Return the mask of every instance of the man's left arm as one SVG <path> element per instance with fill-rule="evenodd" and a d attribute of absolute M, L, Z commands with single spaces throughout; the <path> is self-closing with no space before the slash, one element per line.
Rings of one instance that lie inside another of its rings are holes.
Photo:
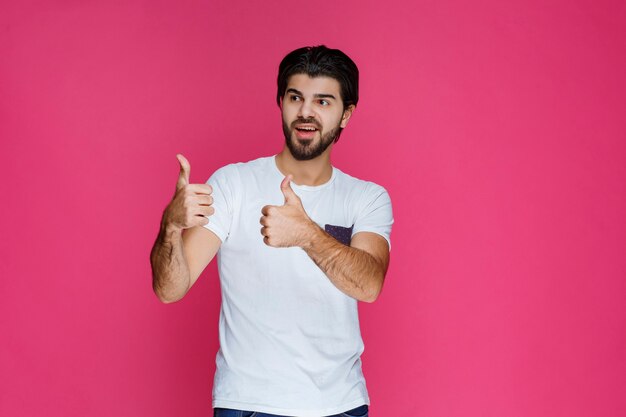
<path fill-rule="evenodd" d="M 311 238 L 302 247 L 307 254 L 320 268 L 337 288 L 346 294 L 360 301 L 372 302 L 376 300 L 381 291 L 389 262 L 389 247 L 386 239 L 376 233 L 368 232 L 359 232 L 353 236 L 349 246 L 344 245 L 320 228 L 317 224 L 313 223 L 311 230 Z"/>
<path fill-rule="evenodd" d="M 260 222 L 264 243 L 273 247 L 301 247 L 326 275 L 337 288 L 346 294 L 360 301 L 373 302 L 380 294 L 389 262 L 389 245 L 386 239 L 377 233 L 363 231 L 355 233 L 351 240 L 350 246 L 341 243 L 322 229 L 308 217 L 300 199 L 290 187 L 290 175 L 281 182 L 281 189 L 285 198 L 285 204 L 281 206 L 263 206 Z"/>

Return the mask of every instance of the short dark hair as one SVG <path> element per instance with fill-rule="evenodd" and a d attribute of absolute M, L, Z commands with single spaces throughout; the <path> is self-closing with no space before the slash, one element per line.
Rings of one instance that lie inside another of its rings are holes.
<path fill-rule="evenodd" d="M 359 73 L 358 68 L 354 62 L 344 53 L 337 49 L 330 49 L 323 45 L 299 48 L 286 55 L 280 63 L 277 81 L 278 88 L 276 100 L 279 107 L 287 87 L 287 83 L 290 77 L 295 74 L 306 74 L 311 77 L 315 77 L 324 76 L 333 78 L 339 82 L 344 109 L 351 105 L 357 106 L 358 98 L 358 83 Z"/>

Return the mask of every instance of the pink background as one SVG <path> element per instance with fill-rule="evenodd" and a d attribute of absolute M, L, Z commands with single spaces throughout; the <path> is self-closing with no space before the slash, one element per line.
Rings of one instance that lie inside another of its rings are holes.
<path fill-rule="evenodd" d="M 346 51 L 361 67 L 361 103 L 334 152 L 334 164 L 348 173 L 384 185 L 393 197 L 395 220 L 392 259 L 383 294 L 375 304 L 360 306 L 365 345 L 364 364 L 374 416 L 484 417 L 489 416 L 626 416 L 626 3 L 622 1 L 419 1 L 378 2 L 343 0 L 336 3 L 197 1 L 67 1 L 2 1 L 0 12 L 0 173 L 2 177 L 0 215 L 0 416 L 209 416 L 219 308 L 219 288 L 215 265 L 211 265 L 182 302 L 163 306 L 152 293 L 149 256 L 162 212 L 174 191 L 178 170 L 175 154 L 180 151 L 192 162 L 191 181 L 204 182 L 217 167 L 279 152 L 283 142 L 275 96 L 276 69 L 281 58 L 293 48 L 320 43 Z"/>

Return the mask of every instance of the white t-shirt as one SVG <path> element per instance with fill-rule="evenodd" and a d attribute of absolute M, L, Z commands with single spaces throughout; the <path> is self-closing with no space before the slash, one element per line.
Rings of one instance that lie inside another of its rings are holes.
<path fill-rule="evenodd" d="M 230 408 L 301 417 L 318 417 L 339 413 L 369 402 L 360 356 L 364 348 L 359 327 L 357 301 L 337 289 L 328 278 L 300 247 L 276 248 L 265 245 L 260 230 L 261 209 L 264 205 L 284 205 L 280 184 L 284 177 L 275 165 L 275 157 L 264 157 L 253 161 L 228 165 L 216 171 L 207 182 L 212 185 L 215 211 L 205 227 L 215 233 L 222 241 L 218 256 L 222 301 L 219 323 L 220 348 L 217 354 L 212 407 Z M 359 180 L 333 168 L 331 180 L 319 186 L 290 185 L 301 199 L 308 216 L 321 227 L 349 245 L 349 237 L 361 231 L 375 232 L 388 240 L 393 222 L 390 198 L 384 188 L 373 183 Z"/>

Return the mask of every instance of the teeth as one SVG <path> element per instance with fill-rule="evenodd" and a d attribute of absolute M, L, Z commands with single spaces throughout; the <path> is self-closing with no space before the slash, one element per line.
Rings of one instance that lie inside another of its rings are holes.
<path fill-rule="evenodd" d="M 307 127 L 301 127 L 297 129 L 302 130 L 312 131 L 316 130 L 315 128 Z"/>

